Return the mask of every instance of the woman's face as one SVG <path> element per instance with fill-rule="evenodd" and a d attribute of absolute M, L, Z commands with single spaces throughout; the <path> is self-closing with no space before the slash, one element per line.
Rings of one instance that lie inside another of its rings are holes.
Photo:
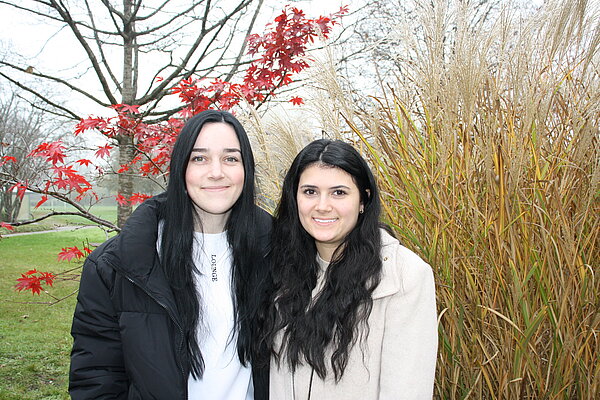
<path fill-rule="evenodd" d="M 305 169 L 300 176 L 297 194 L 297 205 L 300 222 L 306 231 L 314 238 L 317 249 L 321 258 L 329 262 L 333 253 L 346 237 L 356 226 L 359 214 L 363 207 L 359 190 L 352 176 L 340 168 L 313 164 Z"/>
<path fill-rule="evenodd" d="M 214 230 L 221 233 L 231 209 L 242 193 L 244 181 L 244 170 L 240 144 L 234 129 L 230 124 L 220 123 L 206 123 L 200 131 L 190 155 L 185 178 L 187 191 L 195 206 L 196 210 L 200 216 L 205 233 Z"/>

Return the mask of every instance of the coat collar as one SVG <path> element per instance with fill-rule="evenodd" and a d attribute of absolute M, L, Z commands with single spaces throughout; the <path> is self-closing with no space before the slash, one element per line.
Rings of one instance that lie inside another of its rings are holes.
<path fill-rule="evenodd" d="M 137 285 L 161 305 L 169 310 L 172 315 L 176 316 L 177 306 L 171 289 L 165 277 L 163 269 L 160 264 L 156 247 L 158 235 L 159 210 L 166 199 L 166 194 L 164 193 L 147 200 L 137 208 L 127 221 L 121 232 L 116 238 L 116 247 L 112 255 L 117 259 L 112 265 L 120 273 Z"/>
<path fill-rule="evenodd" d="M 129 277 L 145 282 L 152 274 L 153 270 L 159 266 L 156 244 L 158 235 L 159 208 L 165 200 L 165 195 L 159 195 L 146 201 L 135 210 L 133 214 L 129 217 L 124 227 L 118 236 L 117 254 L 120 261 L 119 269 Z"/>

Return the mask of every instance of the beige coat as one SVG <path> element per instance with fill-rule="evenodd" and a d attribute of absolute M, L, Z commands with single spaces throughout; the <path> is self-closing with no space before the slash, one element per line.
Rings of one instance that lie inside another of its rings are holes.
<path fill-rule="evenodd" d="M 336 384 L 330 373 L 324 381 L 314 374 L 310 400 L 375 400 L 432 399 L 437 351 L 437 324 L 434 281 L 430 266 L 388 234 L 382 230 L 382 250 L 383 272 L 382 280 L 373 293 L 373 306 L 368 321 L 370 330 L 367 340 L 351 349 L 348 365 L 340 382 Z M 307 400 L 311 368 L 305 365 L 299 367 L 293 375 L 285 363 L 279 366 L 272 360 L 270 374 L 270 400 Z M 322 282 L 318 282 L 317 288 L 322 287 Z M 313 292 L 315 296 L 318 289 Z"/>

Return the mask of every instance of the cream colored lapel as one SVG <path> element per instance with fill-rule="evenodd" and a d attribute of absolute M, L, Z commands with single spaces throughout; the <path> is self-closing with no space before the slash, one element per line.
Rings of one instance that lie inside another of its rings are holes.
<path fill-rule="evenodd" d="M 374 291 L 372 296 L 374 300 L 395 294 L 401 289 L 400 269 L 400 262 L 397 258 L 399 242 L 390 235 L 385 230 L 381 230 L 382 244 L 382 278 L 380 283 Z"/>

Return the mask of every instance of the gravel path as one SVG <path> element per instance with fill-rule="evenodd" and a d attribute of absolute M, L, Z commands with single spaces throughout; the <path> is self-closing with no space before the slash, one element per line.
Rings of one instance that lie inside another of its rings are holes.
<path fill-rule="evenodd" d="M 49 230 L 29 232 L 12 233 L 8 234 L 2 234 L 2 237 L 10 237 L 26 235 L 38 234 L 55 232 L 62 231 L 72 231 L 82 229 L 86 229 L 98 227 L 95 225 L 70 225 L 68 226 L 59 226 L 53 229 Z"/>

